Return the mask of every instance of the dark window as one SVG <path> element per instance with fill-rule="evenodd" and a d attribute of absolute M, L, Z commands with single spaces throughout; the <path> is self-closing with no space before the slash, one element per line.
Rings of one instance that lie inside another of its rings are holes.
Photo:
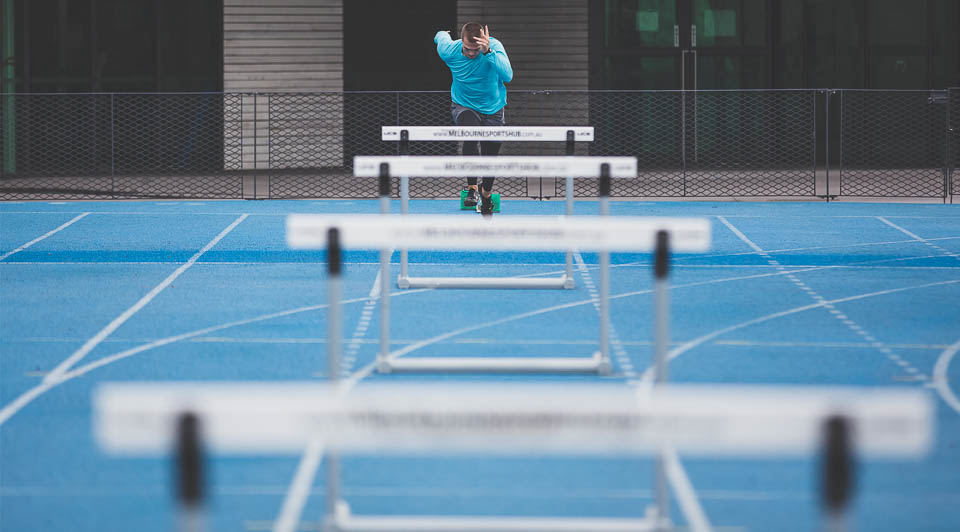
<path fill-rule="evenodd" d="M 14 0 L 16 45 L 15 70 L 18 92 L 222 91 L 223 0 Z"/>

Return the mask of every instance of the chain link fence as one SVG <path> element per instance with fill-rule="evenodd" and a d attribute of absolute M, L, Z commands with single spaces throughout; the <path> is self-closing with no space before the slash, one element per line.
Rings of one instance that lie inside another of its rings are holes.
<path fill-rule="evenodd" d="M 886 91 L 842 90 L 839 94 L 841 111 L 841 145 L 840 196 L 901 197 L 945 197 L 948 164 L 946 146 L 948 98 L 945 91 Z"/>
<path fill-rule="evenodd" d="M 182 198 L 243 198 L 242 171 L 241 97 L 233 94 L 0 94 L 0 105 L 3 136 L 0 172 L 0 199 Z"/>
<path fill-rule="evenodd" d="M 161 94 L 0 94 L 0 199 L 189 198 L 369 198 L 378 195 L 376 180 L 352 177 L 352 160 L 355 155 L 398 155 L 400 143 L 380 141 L 380 126 L 450 125 L 450 93 L 444 92 L 376 92 Z M 594 126 L 595 141 L 576 145 L 576 155 L 626 155 L 638 157 L 638 176 L 613 181 L 613 197 L 826 197 L 827 189 L 816 181 L 829 172 L 840 177 L 840 196 L 942 197 L 951 189 L 950 175 L 958 160 L 957 134 L 950 135 L 946 124 L 960 121 L 960 89 L 945 91 L 837 91 L 828 113 L 841 115 L 833 123 L 818 103 L 818 90 L 644 91 L 511 91 L 505 115 L 507 125 Z M 505 197 L 552 197 L 565 195 L 564 179 L 542 179 L 536 188 L 525 178 L 499 178 L 496 187 Z M 411 178 L 412 197 L 457 197 L 462 180 Z M 565 143 L 507 142 L 500 152 L 505 155 L 563 155 Z M 839 122 L 840 167 L 826 167 L 817 136 Z M 411 155 L 451 155 L 461 152 L 458 142 L 411 142 Z M 597 180 L 577 179 L 574 194 L 583 198 L 597 195 Z"/>

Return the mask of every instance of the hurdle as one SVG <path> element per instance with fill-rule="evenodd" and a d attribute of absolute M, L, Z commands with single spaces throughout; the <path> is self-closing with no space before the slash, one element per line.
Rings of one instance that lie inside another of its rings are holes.
<path fill-rule="evenodd" d="M 571 373 L 610 374 L 612 367 L 609 351 L 609 251 L 650 251 L 660 240 L 663 249 L 655 250 L 658 256 L 666 256 L 666 237 L 657 237 L 660 232 L 669 233 L 671 249 L 695 252 L 708 250 L 710 243 L 710 224 L 708 219 L 692 218 L 610 217 L 602 216 L 504 216 L 488 220 L 471 217 L 440 215 L 403 216 L 399 215 L 291 215 L 287 218 L 286 237 L 288 246 L 295 249 L 329 249 L 330 261 L 339 256 L 339 247 L 386 250 L 395 245 L 416 249 L 469 250 L 473 249 L 548 250 L 576 249 L 601 252 L 599 349 L 590 357 L 389 357 L 389 305 L 381 305 L 380 345 L 376 364 L 378 372 Z M 386 252 L 381 251 L 381 280 L 389 279 L 389 263 L 383 259 Z M 330 323 L 339 323 L 339 307 L 331 300 Z M 338 350 L 330 347 L 327 363 L 336 368 Z M 388 282 L 381 282 L 381 302 L 389 299 Z M 665 292 L 665 280 L 658 277 L 657 290 Z M 331 282 L 339 282 L 331 270 Z M 340 331 L 330 331 L 331 335 L 339 336 Z M 656 308 L 657 315 L 667 313 Z M 381 188 L 387 180 L 381 177 Z"/>
<path fill-rule="evenodd" d="M 463 141 L 467 140 L 490 141 L 562 141 L 566 143 L 566 156 L 573 156 L 575 152 L 575 142 L 593 142 L 593 127 L 529 126 L 503 126 L 497 127 L 475 126 L 382 126 L 381 139 L 385 141 L 399 141 L 399 154 L 406 157 L 409 153 L 409 142 L 414 141 Z M 571 289 L 575 287 L 572 252 L 567 250 L 565 256 L 565 274 L 557 279 L 522 280 L 510 278 L 467 279 L 454 277 L 410 278 L 408 274 L 408 250 L 400 248 L 401 271 L 398 280 L 398 288 L 502 288 Z M 574 201 L 574 175 L 559 175 L 555 173 L 539 175 L 523 174 L 509 174 L 503 175 L 486 173 L 491 177 L 562 177 L 566 179 L 566 215 L 573 215 Z M 393 175 L 400 174 L 401 214 L 409 214 L 409 172 L 392 171 Z M 413 173 L 414 177 L 478 177 L 475 173 L 429 176 Z M 631 174 L 615 177 L 636 177 L 636 167 Z M 601 177 L 596 173 L 584 177 Z M 560 172 L 560 168 L 554 168 L 551 172 Z"/>
<path fill-rule="evenodd" d="M 859 458 L 904 460 L 923 457 L 932 447 L 935 414 L 932 400 L 927 390 L 898 388 L 791 387 L 674 385 L 670 387 L 615 386 L 592 383 L 369 383 L 348 390 L 336 383 L 284 382 L 226 383 L 109 383 L 98 385 L 93 394 L 93 432 L 100 447 L 107 453 L 124 456 L 153 456 L 171 453 L 177 441 L 197 439 L 185 448 L 232 455 L 296 454 L 319 440 L 327 452 L 404 456 L 425 454 L 515 456 L 649 456 L 667 448 L 692 457 L 749 458 L 803 457 L 818 453 L 822 458 L 822 506 L 826 522 L 843 521 L 854 491 L 850 474 Z M 471 517 L 352 515 L 347 502 L 341 498 L 336 470 L 327 475 L 325 530 L 345 532 L 387 531 L 568 532 L 660 531 L 674 529 L 668 516 L 648 510 L 639 518 Z M 181 489 L 203 494 L 201 475 L 181 472 Z M 194 418 L 199 429 L 185 434 L 179 419 Z"/>
<path fill-rule="evenodd" d="M 410 155 L 409 142 L 414 141 L 493 141 L 528 142 L 532 141 L 549 142 L 565 142 L 565 155 L 574 156 L 576 142 L 592 142 L 594 138 L 594 128 L 590 126 L 563 127 L 559 126 L 456 126 L 450 127 L 428 126 L 382 126 L 381 131 L 381 141 L 397 141 L 399 154 L 403 156 Z M 463 280 L 446 278 L 436 279 L 415 278 L 413 286 L 408 275 L 408 250 L 400 249 L 401 271 L 398 281 L 398 288 L 419 288 L 422 283 L 436 283 L 436 288 L 455 287 Z M 565 275 L 559 279 L 559 287 L 556 282 L 514 286 L 520 288 L 558 288 L 571 289 L 575 287 L 572 252 L 567 250 L 565 257 Z M 409 174 L 403 173 L 400 178 L 401 214 L 409 214 Z M 573 176 L 563 176 L 566 180 L 565 198 L 567 215 L 573 215 L 574 201 Z"/>

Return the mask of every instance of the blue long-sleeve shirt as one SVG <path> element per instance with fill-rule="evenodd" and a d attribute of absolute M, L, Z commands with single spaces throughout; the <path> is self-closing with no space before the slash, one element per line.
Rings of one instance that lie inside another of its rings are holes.
<path fill-rule="evenodd" d="M 504 84 L 512 81 L 513 73 L 509 59 L 501 42 L 494 38 L 490 38 L 490 48 L 492 52 L 486 55 L 480 54 L 471 59 L 462 54 L 462 40 L 453 41 L 447 32 L 441 31 L 435 35 L 434 41 L 437 45 L 438 56 L 448 65 L 452 74 L 451 97 L 453 102 L 485 114 L 493 114 L 506 105 L 506 88 Z"/>

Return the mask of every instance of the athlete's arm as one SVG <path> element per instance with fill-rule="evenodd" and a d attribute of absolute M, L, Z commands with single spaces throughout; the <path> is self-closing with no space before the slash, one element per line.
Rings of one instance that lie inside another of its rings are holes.
<path fill-rule="evenodd" d="M 439 31 L 435 34 L 434 41 L 437 45 L 437 53 L 443 60 L 457 53 L 457 49 L 456 42 L 452 40 L 449 31 Z"/>
<path fill-rule="evenodd" d="M 484 59 L 492 62 L 496 70 L 501 81 L 508 84 L 513 78 L 513 72 L 512 67 L 503 45 L 496 39 L 489 40 L 489 48 L 490 52 L 484 55 Z"/>

